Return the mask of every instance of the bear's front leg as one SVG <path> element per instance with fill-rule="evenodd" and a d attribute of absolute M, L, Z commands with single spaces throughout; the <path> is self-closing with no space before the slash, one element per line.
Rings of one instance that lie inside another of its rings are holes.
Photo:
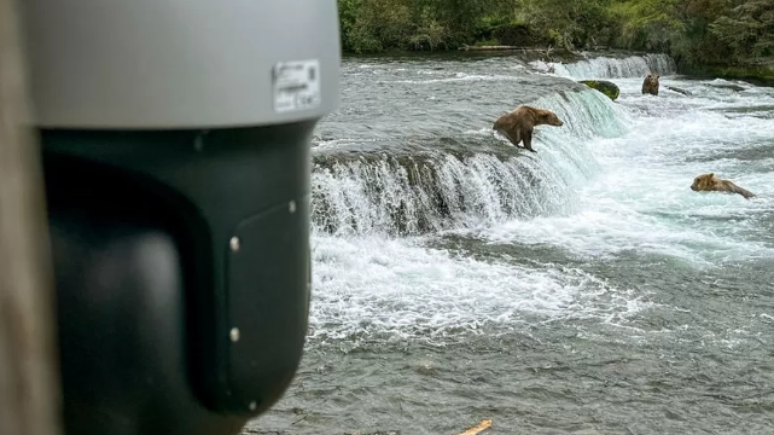
<path fill-rule="evenodd" d="M 523 136 L 524 148 L 525 148 L 530 151 L 536 153 L 537 151 L 533 149 L 531 145 L 532 135 L 532 130 L 529 130 L 524 132 Z"/>

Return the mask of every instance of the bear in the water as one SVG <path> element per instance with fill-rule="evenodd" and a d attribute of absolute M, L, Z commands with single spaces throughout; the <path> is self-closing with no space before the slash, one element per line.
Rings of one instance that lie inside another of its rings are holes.
<path fill-rule="evenodd" d="M 738 186 L 731 181 L 718 178 L 712 173 L 699 175 L 695 178 L 690 188 L 694 191 L 700 192 L 715 191 L 733 193 L 741 194 L 744 198 L 749 199 L 756 196 L 754 194 L 747 190 Z"/>
<path fill-rule="evenodd" d="M 659 75 L 653 74 L 648 74 L 644 80 L 641 90 L 642 94 L 646 94 L 658 95 L 659 91 Z"/>
<path fill-rule="evenodd" d="M 563 122 L 551 111 L 528 106 L 520 106 L 511 112 L 498 118 L 493 126 L 493 129 L 505 136 L 517 147 L 522 140 L 526 149 L 533 152 L 537 152 L 531 147 L 533 128 L 539 125 L 563 126 Z"/>

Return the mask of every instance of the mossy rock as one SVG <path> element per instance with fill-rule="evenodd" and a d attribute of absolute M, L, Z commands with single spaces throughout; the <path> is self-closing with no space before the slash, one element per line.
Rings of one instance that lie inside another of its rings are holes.
<path fill-rule="evenodd" d="M 608 81 L 594 80 L 584 80 L 579 82 L 588 86 L 593 89 L 600 91 L 612 100 L 616 100 L 620 94 L 620 90 L 618 86 L 613 83 Z"/>

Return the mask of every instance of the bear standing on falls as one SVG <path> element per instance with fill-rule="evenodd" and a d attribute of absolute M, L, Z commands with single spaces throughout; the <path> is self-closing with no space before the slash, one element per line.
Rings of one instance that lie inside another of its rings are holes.
<path fill-rule="evenodd" d="M 517 147 L 522 140 L 526 149 L 533 152 L 537 152 L 531 147 L 533 128 L 539 125 L 563 126 L 563 122 L 553 112 L 529 106 L 521 106 L 509 113 L 500 117 L 494 124 L 493 129 L 506 137 Z"/>
<path fill-rule="evenodd" d="M 644 80 L 641 91 L 642 91 L 642 94 L 647 94 L 658 95 L 659 91 L 659 75 L 649 74 Z"/>
<path fill-rule="evenodd" d="M 712 173 L 699 175 L 695 178 L 690 188 L 694 191 L 701 192 L 712 191 L 716 191 L 741 194 L 744 198 L 749 199 L 756 196 L 754 194 L 747 190 L 738 186 L 731 181 L 718 178 Z"/>

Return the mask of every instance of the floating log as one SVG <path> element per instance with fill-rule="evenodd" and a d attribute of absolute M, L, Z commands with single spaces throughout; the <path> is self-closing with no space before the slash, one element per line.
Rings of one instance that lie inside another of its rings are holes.
<path fill-rule="evenodd" d="M 464 46 L 459 48 L 460 51 L 497 51 L 518 50 L 522 47 L 500 45 L 502 46 Z"/>
<path fill-rule="evenodd" d="M 542 53 L 551 51 L 551 48 L 538 48 L 534 47 L 514 46 L 503 45 L 491 46 L 469 46 L 465 46 L 459 47 L 458 51 L 514 51 L 537 52 Z"/>
<path fill-rule="evenodd" d="M 478 425 L 474 426 L 457 435 L 476 435 L 492 426 L 492 420 L 489 419 L 481 421 Z"/>
<path fill-rule="evenodd" d="M 676 87 L 666 86 L 666 88 L 672 91 L 688 96 L 692 95 L 691 94 L 690 92 Z"/>

